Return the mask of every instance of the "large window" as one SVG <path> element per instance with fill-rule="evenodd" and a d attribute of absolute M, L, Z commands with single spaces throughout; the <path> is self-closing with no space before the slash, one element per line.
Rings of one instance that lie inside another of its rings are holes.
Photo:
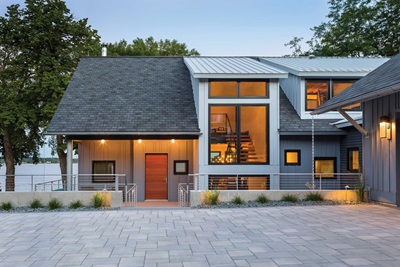
<path fill-rule="evenodd" d="M 264 105 L 210 105 L 210 122 L 209 126 L 210 140 L 209 160 L 210 164 L 228 164 L 251 163 L 267 163 L 268 159 L 267 155 L 268 147 L 267 139 L 268 133 L 268 106 Z"/>
<path fill-rule="evenodd" d="M 92 164 L 92 173 L 94 174 L 92 177 L 92 182 L 97 183 L 110 183 L 115 182 L 115 176 L 114 178 L 115 170 L 115 161 L 93 161 Z M 110 174 L 111 175 L 106 175 L 106 174 Z M 103 174 L 105 175 L 100 175 Z"/>
<path fill-rule="evenodd" d="M 337 95 L 352 85 L 356 81 L 352 80 L 335 80 L 328 79 L 324 80 L 306 80 L 306 110 L 313 110 L 317 108 L 326 102 L 331 98 Z M 350 106 L 345 107 L 346 110 L 360 110 L 360 104 L 355 104 Z"/>
<path fill-rule="evenodd" d="M 249 98 L 268 97 L 268 83 L 265 81 L 210 81 L 210 98 Z"/>
<path fill-rule="evenodd" d="M 349 148 L 347 151 L 348 156 L 347 157 L 348 159 L 347 164 L 348 162 L 347 167 L 348 171 L 353 172 L 358 172 L 359 170 L 359 149 L 357 148 Z"/>
<path fill-rule="evenodd" d="M 336 158 L 334 157 L 322 157 L 320 158 L 315 158 L 315 172 L 317 175 L 321 175 L 322 178 L 334 178 L 334 174 L 336 171 Z"/>

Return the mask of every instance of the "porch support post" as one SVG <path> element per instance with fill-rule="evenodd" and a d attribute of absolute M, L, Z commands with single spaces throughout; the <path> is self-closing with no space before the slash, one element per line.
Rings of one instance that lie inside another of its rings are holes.
<path fill-rule="evenodd" d="M 72 183 L 73 165 L 73 141 L 71 140 L 67 140 L 67 191 L 72 191 Z"/>
<path fill-rule="evenodd" d="M 338 112 L 348 121 L 362 134 L 366 137 L 368 137 L 368 132 L 362 127 L 353 119 L 343 110 L 342 109 L 338 109 Z"/>

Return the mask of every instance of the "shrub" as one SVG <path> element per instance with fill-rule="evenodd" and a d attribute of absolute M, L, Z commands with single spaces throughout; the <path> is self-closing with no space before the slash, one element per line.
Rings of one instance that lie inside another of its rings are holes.
<path fill-rule="evenodd" d="M 92 198 L 92 204 L 94 208 L 98 208 L 106 206 L 105 205 L 105 199 L 103 195 L 100 193 L 98 192 L 94 194 Z"/>
<path fill-rule="evenodd" d="M 298 201 L 299 199 L 297 195 L 291 194 L 290 193 L 288 194 L 283 195 L 281 200 L 284 201 L 289 202 L 293 202 L 293 203 Z"/>
<path fill-rule="evenodd" d="M 238 195 L 234 197 L 231 202 L 238 205 L 244 204 L 245 201 L 239 196 Z"/>
<path fill-rule="evenodd" d="M 77 200 L 72 202 L 71 202 L 69 206 L 70 209 L 76 209 L 81 208 L 83 207 L 83 203 L 79 200 Z"/>
<path fill-rule="evenodd" d="M 262 204 L 266 203 L 270 201 L 269 197 L 263 194 L 260 195 L 256 198 L 256 202 L 258 202 Z"/>
<path fill-rule="evenodd" d="M 30 202 L 30 207 L 33 209 L 44 208 L 44 206 L 41 201 L 41 200 L 36 198 L 34 199 Z"/>
<path fill-rule="evenodd" d="M 324 199 L 321 193 L 317 192 L 308 192 L 306 195 L 305 200 L 308 201 L 324 201 Z"/>
<path fill-rule="evenodd" d="M 48 202 L 48 206 L 47 204 L 49 210 L 53 210 L 62 208 L 63 204 L 62 203 L 59 199 L 55 198 L 53 198 Z"/>
<path fill-rule="evenodd" d="M 13 204 L 9 201 L 7 202 L 2 202 L 0 205 L 0 209 L 7 211 L 11 210 L 13 208 Z"/>
<path fill-rule="evenodd" d="M 365 182 L 361 175 L 360 174 L 357 184 L 355 186 L 355 191 L 357 199 L 357 201 L 361 202 L 365 202 L 364 201 Z"/>
<path fill-rule="evenodd" d="M 221 194 L 217 191 L 213 191 L 207 190 L 205 193 L 205 198 L 204 203 L 207 205 L 217 205 L 218 203 L 219 194 Z"/>

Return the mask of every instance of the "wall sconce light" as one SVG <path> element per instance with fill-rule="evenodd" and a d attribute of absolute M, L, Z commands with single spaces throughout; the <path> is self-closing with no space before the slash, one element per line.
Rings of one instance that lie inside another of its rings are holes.
<path fill-rule="evenodd" d="M 141 144 L 142 143 L 142 139 L 138 139 L 138 144 Z"/>
<path fill-rule="evenodd" d="M 105 142 L 105 140 L 103 139 L 101 139 L 101 144 L 104 144 Z"/>
<path fill-rule="evenodd" d="M 174 144 L 175 143 L 175 139 L 173 139 L 170 141 Z"/>
<path fill-rule="evenodd" d="M 380 138 L 384 138 L 391 139 L 390 119 L 390 117 L 388 116 L 381 116 L 380 119 Z"/>

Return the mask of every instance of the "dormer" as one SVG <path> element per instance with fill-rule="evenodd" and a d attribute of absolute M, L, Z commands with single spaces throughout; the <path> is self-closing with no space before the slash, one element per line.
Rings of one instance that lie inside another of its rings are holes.
<path fill-rule="evenodd" d="M 260 61 L 270 66 L 279 68 L 288 72 L 289 78 L 280 80 L 280 86 L 297 112 L 301 119 L 312 119 L 310 113 L 314 110 L 333 97 L 339 94 L 358 80 L 388 60 L 388 58 L 356 58 L 334 57 L 319 57 L 312 56 L 308 57 L 261 57 Z M 361 115 L 360 104 L 355 104 L 343 109 L 352 117 L 356 117 Z M 336 111 L 331 111 L 319 116 L 318 119 L 342 119 L 342 116 Z"/>

